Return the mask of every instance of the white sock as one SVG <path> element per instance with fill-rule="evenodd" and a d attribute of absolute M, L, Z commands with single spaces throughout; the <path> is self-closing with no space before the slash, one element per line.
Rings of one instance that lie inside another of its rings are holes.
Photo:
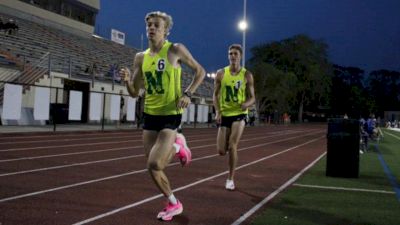
<path fill-rule="evenodd" d="M 178 153 L 180 149 L 180 145 L 179 145 L 175 143 L 172 145 L 175 147 L 176 151 L 176 153 Z"/>
<path fill-rule="evenodd" d="M 173 195 L 175 194 L 171 194 L 168 198 L 169 202 L 174 205 L 176 205 L 178 203 L 176 197 Z"/>

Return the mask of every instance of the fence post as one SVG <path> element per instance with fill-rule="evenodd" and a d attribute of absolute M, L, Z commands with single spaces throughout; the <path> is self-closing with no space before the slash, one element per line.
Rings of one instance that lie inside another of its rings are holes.
<path fill-rule="evenodd" d="M 51 53 L 49 53 L 48 67 L 48 74 L 50 77 L 51 71 Z"/>
<path fill-rule="evenodd" d="M 105 103 L 106 99 L 106 93 L 103 93 L 103 105 L 102 120 L 102 131 L 104 131 L 105 116 L 105 107 L 106 101 Z"/>
<path fill-rule="evenodd" d="M 26 70 L 25 69 L 26 60 L 26 56 L 24 54 L 23 59 L 23 64 L 22 71 Z"/>
<path fill-rule="evenodd" d="M 194 111 L 195 109 L 194 114 L 194 128 L 196 128 L 198 114 L 197 113 L 198 108 L 198 104 L 195 104 Z"/>
<path fill-rule="evenodd" d="M 69 56 L 69 71 L 68 75 L 69 79 L 71 78 L 72 74 L 72 63 L 71 56 Z"/>
<path fill-rule="evenodd" d="M 53 132 L 57 131 L 56 130 L 56 126 L 57 114 L 56 110 L 58 101 L 58 88 L 56 88 L 56 92 L 55 103 L 54 107 L 55 107 L 53 110 Z M 51 88 L 50 86 L 50 90 L 51 92 Z"/>

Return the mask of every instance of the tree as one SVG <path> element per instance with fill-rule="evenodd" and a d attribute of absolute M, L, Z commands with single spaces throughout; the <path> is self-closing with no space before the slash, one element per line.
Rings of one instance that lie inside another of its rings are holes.
<path fill-rule="evenodd" d="M 276 42 L 257 46 L 252 49 L 253 56 L 250 60 L 250 65 L 256 70 L 263 67 L 262 63 L 268 64 L 281 71 L 282 76 L 293 75 L 297 78 L 294 79 L 290 77 L 284 78 L 288 81 L 296 80 L 296 84 L 293 88 L 290 84 L 281 88 L 290 88 L 282 93 L 278 93 L 275 98 L 281 97 L 286 94 L 285 99 L 291 99 L 293 100 L 292 104 L 298 107 L 298 120 L 302 122 L 303 108 L 315 100 L 320 104 L 327 104 L 330 89 L 332 73 L 332 68 L 327 59 L 327 45 L 322 41 L 313 40 L 305 35 L 298 35 L 291 38 Z M 264 90 L 256 89 L 257 93 Z M 278 89 L 272 90 L 269 91 L 278 91 Z M 278 98 L 274 100 L 278 103 Z M 294 96 L 292 99 L 290 94 Z M 270 76 L 268 73 L 266 76 Z"/>
<path fill-rule="evenodd" d="M 338 65 L 334 65 L 334 75 L 332 81 L 332 85 L 330 101 L 333 115 L 342 115 L 346 113 L 351 117 L 356 118 L 363 115 L 364 116 L 368 115 L 368 112 L 375 102 L 369 100 L 369 95 L 365 88 L 364 84 L 364 72 L 362 69 L 355 67 L 343 67 Z"/>
<path fill-rule="evenodd" d="M 376 113 L 383 115 L 383 111 L 396 111 L 400 110 L 400 72 L 395 71 L 381 70 L 373 71 L 369 74 L 367 81 L 368 86 L 368 90 L 370 94 L 370 98 L 375 102 L 375 107 L 371 109 L 371 112 Z"/>
<path fill-rule="evenodd" d="M 256 106 L 258 112 L 272 112 L 276 110 L 282 112 L 286 112 L 290 110 L 290 102 L 293 102 L 294 97 L 295 97 L 291 91 L 295 87 L 297 78 L 293 73 L 285 73 L 282 71 L 277 69 L 271 65 L 263 62 L 262 62 L 255 65 L 252 70 L 254 76 L 255 90 L 257 90 L 257 95 Z"/>

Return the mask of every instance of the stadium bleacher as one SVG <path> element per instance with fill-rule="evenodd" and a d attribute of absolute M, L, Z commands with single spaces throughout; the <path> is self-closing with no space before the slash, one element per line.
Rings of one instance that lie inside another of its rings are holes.
<path fill-rule="evenodd" d="M 108 77 L 111 82 L 112 78 L 109 75 L 111 65 L 126 66 L 131 67 L 133 62 L 134 57 L 138 50 L 134 48 L 116 43 L 109 40 L 93 36 L 88 34 L 87 37 L 80 36 L 30 21 L 10 16 L 11 15 L 0 14 L 4 20 L 13 19 L 18 24 L 19 28 L 18 33 L 12 35 L 0 33 L 0 51 L 4 56 L 8 55 L 11 57 L 2 57 L 13 60 L 7 60 L 7 64 L 23 65 L 25 70 L 31 66 L 35 66 L 31 62 L 38 62 L 47 54 L 49 54 L 50 67 L 52 72 L 56 72 L 75 75 L 86 75 L 90 76 L 90 69 L 96 63 L 97 71 L 97 75 L 104 77 Z M 202 97 L 211 98 L 212 94 L 212 84 L 211 80 L 207 80 L 198 88 L 197 95 Z M 34 84 L 33 83 L 48 71 L 42 68 L 38 71 L 25 72 L 30 78 L 19 79 L 19 82 Z M 182 84 L 184 88 L 189 85 L 192 79 L 191 72 L 184 68 Z M 39 70 L 36 68 L 30 68 L 30 70 Z"/>

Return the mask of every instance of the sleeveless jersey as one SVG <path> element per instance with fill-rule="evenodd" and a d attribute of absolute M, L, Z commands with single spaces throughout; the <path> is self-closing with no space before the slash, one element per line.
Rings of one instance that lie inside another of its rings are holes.
<path fill-rule="evenodd" d="M 148 48 L 144 53 L 144 57 L 142 66 L 142 70 L 145 88 L 145 99 L 144 112 L 151 115 L 175 115 L 182 114 L 183 110 L 177 108 L 176 104 L 181 95 L 181 68 L 175 68 L 168 60 L 168 51 L 172 44 L 171 42 L 166 41 L 158 54 L 151 56 Z"/>
<path fill-rule="evenodd" d="M 221 82 L 221 93 L 219 101 L 220 105 L 221 113 L 222 116 L 234 116 L 248 113 L 248 110 L 241 110 L 241 104 L 246 101 L 246 79 L 245 77 L 246 69 L 242 67 L 240 71 L 237 75 L 232 76 L 230 71 L 229 66 L 224 68 L 224 74 L 223 78 Z"/>

